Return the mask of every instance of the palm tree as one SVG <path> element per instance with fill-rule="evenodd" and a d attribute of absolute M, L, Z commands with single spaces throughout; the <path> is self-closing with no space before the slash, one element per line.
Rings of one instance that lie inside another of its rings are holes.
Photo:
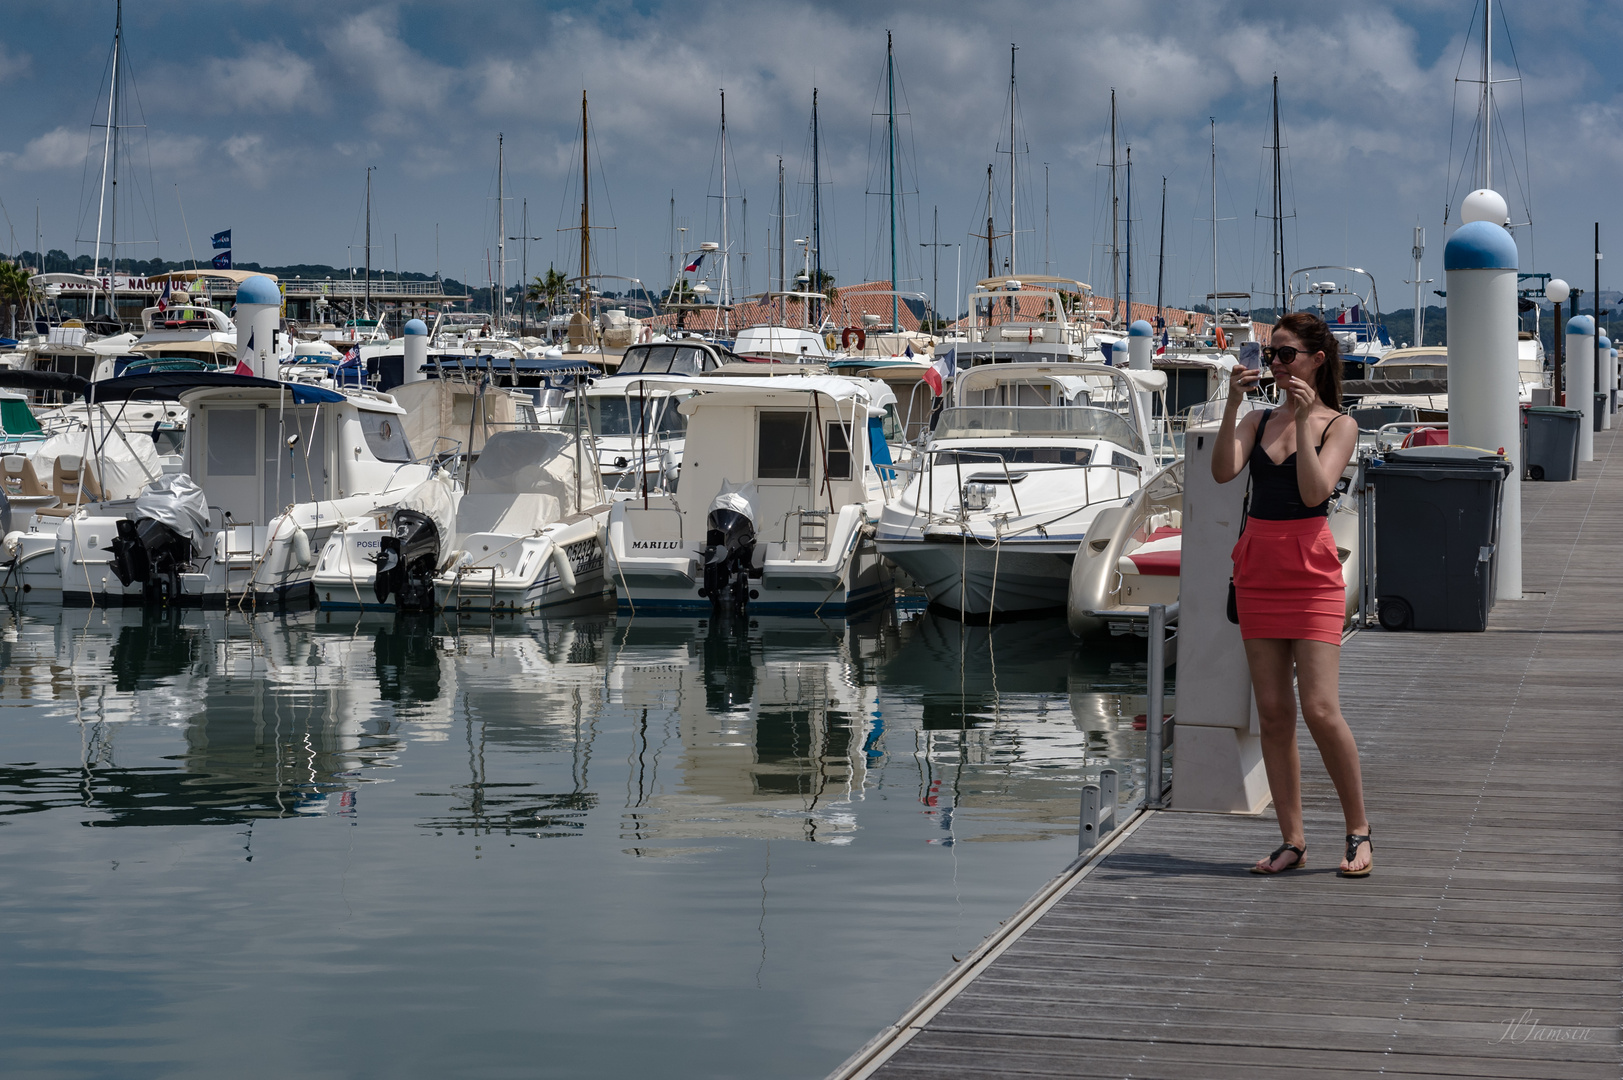
<path fill-rule="evenodd" d="M 565 298 L 568 292 L 567 278 L 554 268 L 550 267 L 545 276 L 538 275 L 533 278 L 526 292 L 526 298 L 543 304 L 550 315 L 555 313 L 555 304 Z"/>
<path fill-rule="evenodd" d="M 28 302 L 30 270 L 12 262 L 0 262 L 0 303 L 10 307 L 10 336 L 15 337 L 17 312 Z"/>

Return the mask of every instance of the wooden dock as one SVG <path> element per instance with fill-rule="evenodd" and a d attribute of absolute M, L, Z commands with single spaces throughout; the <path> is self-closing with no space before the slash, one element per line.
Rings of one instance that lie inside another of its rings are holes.
<path fill-rule="evenodd" d="M 1162 812 L 1143 815 L 1086 869 L 1062 875 L 987 943 L 833 1075 L 882 1078 L 1107 1077 L 1619 1077 L 1623 944 L 1623 437 L 1606 431 L 1575 483 L 1523 484 L 1526 600 L 1498 604 L 1485 634 L 1357 633 L 1343 648 L 1343 708 L 1360 742 L 1375 852 L 1375 873 L 1363 881 L 1336 877 L 1344 824 L 1306 728 L 1301 729 L 1309 867 L 1276 878 L 1251 875 L 1245 869 L 1279 842 L 1272 812 L 1257 820 Z"/>

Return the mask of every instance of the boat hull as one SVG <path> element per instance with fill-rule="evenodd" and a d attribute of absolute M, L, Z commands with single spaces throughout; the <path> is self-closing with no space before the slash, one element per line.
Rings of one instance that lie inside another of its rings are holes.
<path fill-rule="evenodd" d="M 945 615 L 978 621 L 1046 613 L 1064 609 L 1073 560 L 1079 539 L 1051 543 L 985 542 L 972 535 L 934 535 L 925 539 L 880 541 L 879 551 L 924 589 L 931 608 Z"/>

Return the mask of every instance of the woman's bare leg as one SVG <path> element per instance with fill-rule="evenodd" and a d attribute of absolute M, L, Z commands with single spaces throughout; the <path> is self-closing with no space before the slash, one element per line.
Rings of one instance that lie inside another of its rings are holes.
<path fill-rule="evenodd" d="M 1303 716 L 1340 799 L 1348 833 L 1368 834 L 1369 824 L 1365 811 L 1359 757 L 1355 739 L 1343 717 L 1339 705 L 1339 646 L 1320 641 L 1297 640 L 1292 642 Z M 1354 864 L 1342 859 L 1341 868 L 1346 870 L 1360 869 L 1370 864 L 1371 857 L 1368 845 L 1360 845 Z"/>
<path fill-rule="evenodd" d="M 1302 824 L 1300 767 L 1296 737 L 1296 700 L 1293 688 L 1292 642 L 1284 639 L 1249 639 L 1244 642 L 1259 716 L 1264 762 L 1283 840 L 1305 850 L 1305 837 Z M 1276 862 L 1260 859 L 1256 866 L 1277 870 L 1291 866 L 1298 857 L 1293 853 L 1284 851 Z"/>

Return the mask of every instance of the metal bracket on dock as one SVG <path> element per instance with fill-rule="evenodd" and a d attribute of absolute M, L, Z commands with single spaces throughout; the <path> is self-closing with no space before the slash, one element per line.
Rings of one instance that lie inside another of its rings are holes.
<path fill-rule="evenodd" d="M 1100 774 L 1100 783 L 1096 785 L 1085 785 L 1082 791 L 1078 839 L 1078 855 L 1084 854 L 1092 850 L 1099 842 L 1102 837 L 1114 830 L 1117 824 L 1117 800 L 1118 796 L 1117 771 L 1105 768 Z"/>

